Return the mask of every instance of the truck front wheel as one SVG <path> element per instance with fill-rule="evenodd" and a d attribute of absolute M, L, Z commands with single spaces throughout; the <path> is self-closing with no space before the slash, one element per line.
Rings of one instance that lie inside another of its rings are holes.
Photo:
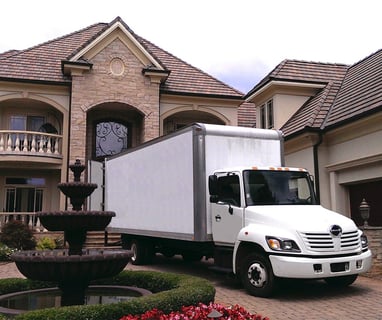
<path fill-rule="evenodd" d="M 256 253 L 252 253 L 247 256 L 244 260 L 241 272 L 241 279 L 244 287 L 251 295 L 261 297 L 267 297 L 271 296 L 274 291 L 276 287 L 276 277 L 274 276 L 272 268 L 268 258 L 261 254 Z"/>

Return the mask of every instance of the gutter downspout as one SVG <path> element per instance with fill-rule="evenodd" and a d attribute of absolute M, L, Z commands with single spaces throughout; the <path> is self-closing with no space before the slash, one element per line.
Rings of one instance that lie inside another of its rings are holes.
<path fill-rule="evenodd" d="M 318 152 L 318 148 L 321 144 L 323 140 L 322 134 L 320 131 L 318 134 L 318 141 L 314 144 L 313 149 L 314 172 L 315 182 L 316 195 L 319 205 L 320 203 L 320 182 L 319 169 Z"/>

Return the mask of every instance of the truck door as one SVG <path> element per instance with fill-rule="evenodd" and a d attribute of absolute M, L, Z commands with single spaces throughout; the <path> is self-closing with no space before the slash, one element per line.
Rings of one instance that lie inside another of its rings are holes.
<path fill-rule="evenodd" d="M 241 196 L 241 191 L 239 175 L 234 173 L 229 173 L 228 175 L 218 176 L 218 198 L 216 203 L 211 203 L 212 223 L 212 233 L 214 242 L 218 245 L 222 245 L 233 246 L 236 240 L 238 232 L 239 232 L 243 225 L 243 212 Z"/>

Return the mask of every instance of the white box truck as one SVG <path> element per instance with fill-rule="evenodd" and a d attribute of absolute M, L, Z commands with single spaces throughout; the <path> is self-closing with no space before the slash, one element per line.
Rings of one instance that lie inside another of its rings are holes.
<path fill-rule="evenodd" d="M 277 286 L 279 278 L 325 279 L 329 284 L 345 286 L 354 282 L 358 274 L 365 272 L 371 267 L 371 255 L 366 238 L 351 219 L 322 207 L 317 203 L 310 174 L 302 168 L 288 168 L 283 166 L 283 139 L 281 131 L 197 123 L 165 136 L 153 140 L 119 155 L 105 159 L 105 202 L 106 210 L 116 211 L 116 216 L 108 226 L 108 231 L 121 233 L 122 246 L 133 251 L 132 264 L 146 264 L 158 252 L 168 256 L 179 254 L 187 261 L 199 260 L 203 257 L 214 259 L 215 268 L 232 273 L 240 278 L 244 286 L 251 295 L 266 297 L 271 295 Z"/>

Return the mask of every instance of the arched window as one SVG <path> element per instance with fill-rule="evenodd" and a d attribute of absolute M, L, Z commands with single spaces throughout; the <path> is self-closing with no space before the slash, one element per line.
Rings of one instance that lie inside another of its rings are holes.
<path fill-rule="evenodd" d="M 98 159 L 117 154 L 125 150 L 129 147 L 129 126 L 125 124 L 119 122 L 113 121 L 103 121 L 97 123 L 95 129 L 96 130 L 95 137 L 95 157 Z"/>

